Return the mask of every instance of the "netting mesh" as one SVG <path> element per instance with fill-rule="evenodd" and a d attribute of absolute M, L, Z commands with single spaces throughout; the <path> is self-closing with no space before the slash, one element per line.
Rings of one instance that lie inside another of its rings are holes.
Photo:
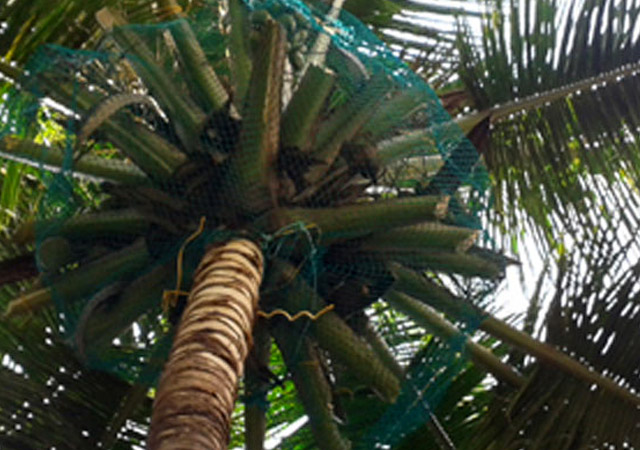
<path fill-rule="evenodd" d="M 54 46 L 43 47 L 31 61 L 16 93 L 10 100 L 3 137 L 5 156 L 41 166 L 48 191 L 39 206 L 39 220 L 20 231 L 24 239 L 35 239 L 39 268 L 68 340 L 90 367 L 116 372 L 131 382 L 154 384 L 168 352 L 172 332 L 185 300 L 184 295 L 164 314 L 161 301 L 168 290 L 188 291 L 193 273 L 207 246 L 243 235 L 261 244 L 268 265 L 260 307 L 269 315 L 273 333 L 296 382 L 301 384 L 308 357 L 321 362 L 327 379 L 353 393 L 363 384 L 373 385 L 376 395 L 350 396 L 345 410 L 370 407 L 369 432 L 344 429 L 350 439 L 359 441 L 362 449 L 396 444 L 429 419 L 447 387 L 465 365 L 465 337 L 477 328 L 480 318 L 473 308 L 452 319 L 463 324 L 464 333 L 445 337 L 426 354 L 415 354 L 419 345 L 410 346 L 409 356 L 395 361 L 399 369 L 385 368 L 384 351 L 361 350 L 368 330 L 380 329 L 381 322 L 370 306 L 397 288 L 395 265 L 447 286 L 446 278 L 493 281 L 501 277 L 506 260 L 475 244 L 480 234 L 479 212 L 486 208 L 488 179 L 475 150 L 439 103 L 436 94 L 363 25 L 344 12 L 338 18 L 326 7 L 313 8 L 294 0 L 215 3 L 201 9 L 198 16 L 153 26 L 122 26 L 116 13 L 98 15 L 106 28 L 113 27 L 97 51 L 77 51 Z M 387 332 L 386 339 L 406 343 L 412 340 L 400 331 Z M 283 318 L 284 313 L 309 315 L 291 323 Z M 266 391 L 262 399 L 248 394 L 249 402 L 265 405 Z M 204 220 L 204 229 L 186 242 Z M 57 131 L 42 139 L 43 128 Z M 356 324 L 365 319 L 371 323 L 363 329 Z M 415 357 L 407 372 L 402 366 Z"/>

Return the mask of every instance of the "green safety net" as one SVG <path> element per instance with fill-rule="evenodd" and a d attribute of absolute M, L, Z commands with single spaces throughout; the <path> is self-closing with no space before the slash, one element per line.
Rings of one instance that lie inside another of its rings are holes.
<path fill-rule="evenodd" d="M 343 448 L 392 448 L 437 418 L 437 408 L 450 386 L 469 366 L 466 343 L 482 319 L 480 307 L 509 261 L 492 251 L 481 230 L 480 212 L 488 208 L 488 177 L 472 145 L 442 107 L 435 93 L 362 23 L 317 1 L 232 1 L 204 5 L 190 18 L 149 26 L 124 25 L 117 12 L 103 11 L 99 18 L 110 31 L 95 51 L 72 50 L 55 46 L 42 47 L 32 59 L 6 103 L 2 155 L 40 167 L 48 191 L 38 206 L 39 219 L 20 230 L 20 239 L 35 242 L 43 286 L 41 296 L 52 298 L 65 338 L 88 367 L 113 372 L 131 382 L 153 387 L 167 356 L 173 330 L 184 306 L 185 295 L 163 310 L 163 298 L 176 289 L 188 292 L 195 267 L 208 246 L 236 237 L 248 237 L 261 245 L 267 262 L 260 307 L 269 318 L 261 318 L 267 336 L 273 336 L 272 358 L 282 358 L 288 369 L 274 379 L 256 380 L 248 368 L 242 398 L 247 406 L 257 405 L 268 411 L 271 426 L 288 418 L 269 409 L 269 402 L 295 393 L 277 385 L 292 378 L 310 423 L 281 445 L 293 448 L 320 430 L 339 430 Z M 434 298 L 450 307 L 440 308 L 457 327 L 454 334 L 434 325 L 419 337 L 406 331 L 430 324 L 420 308 Z M 438 422 L 433 428 L 434 439 L 447 439 Z M 289 322 L 282 313 L 309 313 Z M 328 411 L 344 417 L 324 423 Z"/>

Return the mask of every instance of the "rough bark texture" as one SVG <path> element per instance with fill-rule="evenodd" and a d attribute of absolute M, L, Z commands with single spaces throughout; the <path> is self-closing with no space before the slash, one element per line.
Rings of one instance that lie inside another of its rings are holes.
<path fill-rule="evenodd" d="M 263 258 L 261 250 L 252 242 L 245 240 L 235 240 L 224 245 L 210 249 L 205 255 L 195 275 L 192 289 L 175 338 L 171 354 L 163 372 L 154 404 L 148 448 L 152 450 L 182 449 L 187 450 L 205 449 L 210 450 L 226 449 L 229 441 L 230 419 L 236 398 L 238 379 L 242 374 L 244 361 L 250 347 L 252 330 L 263 270 Z"/>

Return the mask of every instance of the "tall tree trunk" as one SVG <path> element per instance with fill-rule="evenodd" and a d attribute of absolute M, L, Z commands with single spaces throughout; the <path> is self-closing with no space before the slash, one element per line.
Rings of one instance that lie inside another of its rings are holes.
<path fill-rule="evenodd" d="M 214 450 L 227 448 L 229 437 L 231 414 L 233 410 L 237 391 L 238 378 L 242 375 L 245 358 L 251 345 L 252 330 L 263 271 L 263 256 L 259 247 L 249 240 L 234 240 L 224 245 L 208 250 L 196 272 L 186 308 L 174 340 L 172 351 L 161 378 L 154 404 L 148 446 L 152 450 L 185 449 L 194 450 L 199 449 Z"/>

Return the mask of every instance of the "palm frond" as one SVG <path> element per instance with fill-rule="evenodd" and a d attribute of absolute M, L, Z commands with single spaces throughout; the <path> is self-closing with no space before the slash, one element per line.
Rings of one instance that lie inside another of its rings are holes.
<path fill-rule="evenodd" d="M 100 9 L 106 6 L 117 6 L 127 13 L 136 22 L 148 21 L 158 17 L 157 5 L 153 2 L 144 0 L 136 1 L 89 1 L 65 0 L 55 3 L 44 1 L 17 1 L 3 0 L 0 5 L 0 22 L 4 23 L 3 32 L 0 36 L 0 54 L 7 60 L 23 63 L 34 53 L 37 48 L 46 43 L 54 43 L 74 48 L 84 47 L 95 42 L 100 30 L 94 18 L 95 13 Z"/>
<path fill-rule="evenodd" d="M 0 352 L 2 356 L 0 402 L 0 443 L 6 448 L 49 448 L 53 446 L 61 448 L 95 448 L 101 442 L 115 412 L 119 410 L 123 396 L 127 394 L 130 388 L 129 384 L 111 375 L 86 369 L 83 363 L 77 359 L 56 330 L 55 320 L 48 313 L 34 318 L 26 327 L 4 321 L 0 325 Z M 121 430 L 112 430 L 117 445 L 126 448 L 145 439 L 146 419 L 150 412 L 150 401 L 144 397 L 131 412 L 128 425 Z"/>
<path fill-rule="evenodd" d="M 588 383 L 580 382 L 540 362 L 531 364 L 530 369 L 534 369 L 529 382 L 517 395 L 507 400 L 496 399 L 478 431 L 479 439 L 467 441 L 468 449 L 506 448 L 526 442 L 529 449 L 601 447 L 607 445 L 617 448 L 636 447 L 640 439 L 637 424 L 640 417 L 637 408 L 630 403 L 616 401 L 606 392 Z M 547 340 L 600 373 L 604 373 L 623 388 L 637 391 L 640 387 L 637 374 L 639 369 L 638 360 L 632 356 L 638 353 L 637 329 L 640 318 L 640 296 L 637 288 L 640 267 L 637 263 L 629 267 L 624 254 L 604 244 L 610 251 L 608 255 L 595 258 L 584 266 L 565 264 L 557 279 L 558 289 L 550 306 L 547 319 Z M 616 269 L 617 275 L 609 276 L 611 269 Z"/>
<path fill-rule="evenodd" d="M 536 2 L 535 10 L 523 10 L 527 4 L 513 0 L 507 8 L 497 9 L 483 20 L 482 50 L 478 50 L 475 42 L 463 33 L 459 35 L 458 45 L 462 59 L 460 75 L 469 94 L 469 104 L 492 124 L 483 134 L 489 141 L 480 149 L 495 180 L 495 219 L 502 234 L 512 236 L 524 229 L 518 215 L 522 210 L 527 222 L 538 234 L 538 240 L 556 249 L 574 242 L 590 242 L 603 236 L 614 227 L 623 230 L 612 237 L 621 245 L 628 245 L 623 235 L 633 234 L 639 223 L 636 212 L 639 202 L 635 193 L 637 158 L 638 103 L 635 94 L 639 81 L 635 65 L 640 54 L 640 41 L 634 37 L 634 27 L 625 26 L 638 15 L 638 5 L 621 5 L 607 0 L 578 3 L 549 1 Z M 581 248 L 585 253 L 595 249 L 588 245 Z"/>

